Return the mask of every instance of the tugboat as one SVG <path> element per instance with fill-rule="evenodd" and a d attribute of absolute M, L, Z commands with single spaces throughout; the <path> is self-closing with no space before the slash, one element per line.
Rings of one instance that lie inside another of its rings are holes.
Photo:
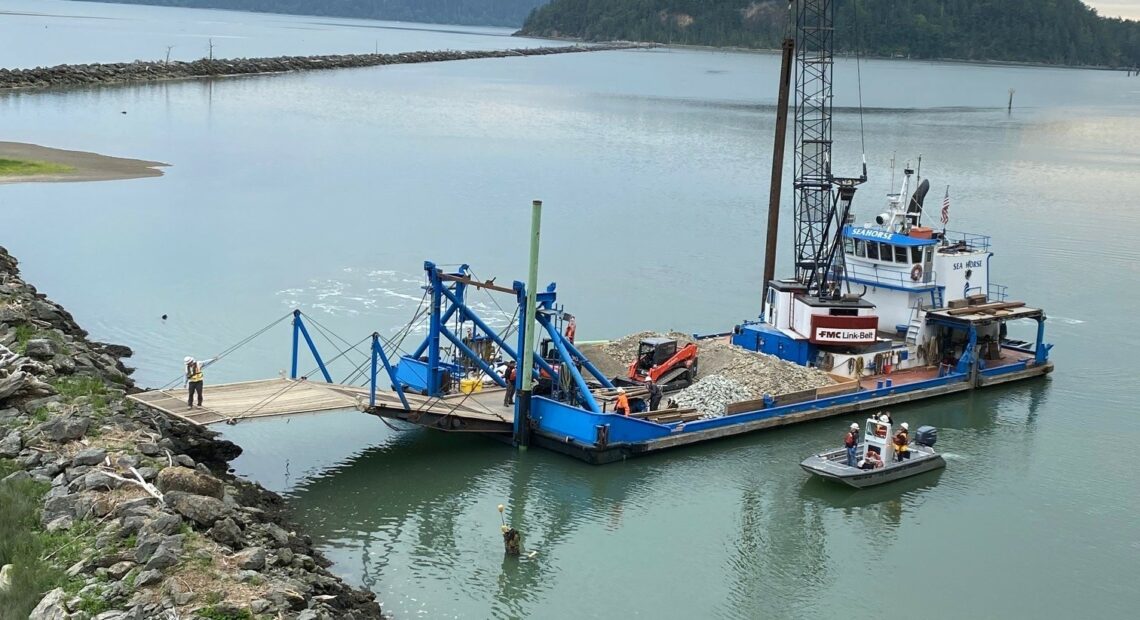
<path fill-rule="evenodd" d="M 908 458 L 896 462 L 891 422 L 881 418 L 871 417 L 866 420 L 863 443 L 857 447 L 857 465 L 853 467 L 846 464 L 847 450 L 843 448 L 814 455 L 802 461 L 800 466 L 806 471 L 821 478 L 837 481 L 856 488 L 866 488 L 912 476 L 945 467 L 945 460 L 933 447 L 937 439 L 937 428 L 930 426 L 922 426 L 917 430 L 913 441 L 908 444 Z"/>

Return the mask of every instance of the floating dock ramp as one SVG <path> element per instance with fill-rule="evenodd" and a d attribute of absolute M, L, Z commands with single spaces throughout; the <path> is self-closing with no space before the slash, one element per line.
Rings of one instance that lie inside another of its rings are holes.
<path fill-rule="evenodd" d="M 206 425 L 222 422 L 314 412 L 356 408 L 356 397 L 346 392 L 336 390 L 331 386 L 305 380 L 281 379 L 269 379 L 229 384 L 206 385 L 203 390 L 203 406 L 191 409 L 187 406 L 186 389 L 174 389 L 147 391 L 128 396 L 131 400 L 166 414 L 199 425 Z"/>
<path fill-rule="evenodd" d="M 369 393 L 368 388 L 297 379 L 272 379 L 204 386 L 202 407 L 188 408 L 185 389 L 153 390 L 130 395 L 132 401 L 177 418 L 202 426 L 223 422 L 236 423 L 244 420 L 285 416 L 336 410 L 361 410 L 379 416 L 446 431 L 489 432 L 513 432 L 513 408 L 502 407 L 503 389 L 494 389 L 471 394 L 459 394 L 436 398 L 406 393 L 409 407 L 405 408 L 396 395 L 387 391 L 377 391 L 375 406 L 367 407 Z"/>

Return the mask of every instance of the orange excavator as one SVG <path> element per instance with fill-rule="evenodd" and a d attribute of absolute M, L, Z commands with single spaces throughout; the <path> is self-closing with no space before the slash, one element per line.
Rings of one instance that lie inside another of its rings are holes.
<path fill-rule="evenodd" d="M 629 367 L 628 377 L 631 382 L 642 383 L 653 380 L 664 390 L 683 388 L 695 382 L 698 370 L 698 350 L 695 343 L 689 343 L 679 347 L 676 339 L 655 337 L 643 339 L 640 343 L 637 355 Z"/>

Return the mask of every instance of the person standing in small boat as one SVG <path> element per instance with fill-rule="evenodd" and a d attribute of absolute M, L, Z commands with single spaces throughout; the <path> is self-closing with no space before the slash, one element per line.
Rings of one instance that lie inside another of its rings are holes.
<path fill-rule="evenodd" d="M 857 467 L 856 453 L 859 437 L 859 425 L 855 423 L 850 424 L 849 432 L 845 435 L 844 442 L 846 450 L 846 464 L 851 467 Z"/>
<path fill-rule="evenodd" d="M 896 433 L 893 440 L 895 453 L 895 457 L 896 461 L 902 461 L 910 458 L 908 428 L 908 423 L 904 422 L 900 426 L 898 433 Z"/>

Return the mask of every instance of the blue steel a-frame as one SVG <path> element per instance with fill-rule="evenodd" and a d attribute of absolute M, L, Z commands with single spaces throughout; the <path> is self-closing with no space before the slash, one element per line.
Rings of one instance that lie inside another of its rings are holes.
<path fill-rule="evenodd" d="M 578 366 L 583 368 L 603 386 L 612 389 L 614 385 L 563 333 L 559 324 L 564 313 L 557 303 L 556 283 L 550 283 L 545 290 L 536 294 L 536 313 L 535 320 L 544 331 L 557 352 L 559 360 L 558 370 L 569 374 L 571 384 L 577 389 L 561 393 L 555 388 L 555 399 L 583 406 L 592 412 L 600 414 L 601 410 Z M 519 348 L 522 349 L 527 325 L 522 310 L 526 303 L 525 283 L 516 281 L 513 286 L 517 292 L 517 301 L 520 306 L 518 336 Z M 547 372 L 552 380 L 552 386 L 559 386 L 563 384 L 562 378 L 542 356 L 535 354 L 536 365 Z M 516 403 L 516 437 L 519 431 L 518 407 Z"/>
<path fill-rule="evenodd" d="M 331 384 L 333 381 L 325 363 L 319 352 L 304 323 L 300 309 L 294 309 L 293 318 L 291 366 L 290 379 L 298 379 L 299 346 L 300 340 L 303 337 L 319 368 L 326 382 Z M 410 409 L 403 390 L 395 377 L 395 372 L 381 344 L 379 334 L 374 332 L 372 336 L 371 355 L 371 375 L 370 406 L 375 406 L 378 368 L 377 361 L 381 362 L 392 382 L 392 388 L 397 394 L 405 408 Z"/>
<path fill-rule="evenodd" d="M 459 376 L 465 371 L 458 359 L 445 360 L 441 346 L 446 342 L 453 344 L 459 356 L 464 357 L 499 386 L 506 387 L 506 379 L 470 347 L 461 336 L 464 324 L 471 323 L 470 336 L 489 339 L 498 347 L 505 359 L 522 362 L 518 352 L 523 350 L 527 326 L 525 320 L 526 288 L 524 283 L 515 281 L 511 289 L 494 288 L 499 291 L 512 290 L 515 294 L 519 310 L 517 314 L 517 346 L 512 346 L 467 304 L 467 293 L 471 287 L 495 288 L 472 279 L 468 265 L 464 264 L 455 272 L 445 272 L 432 262 L 426 260 L 424 267 L 427 278 L 426 290 L 430 298 L 427 335 L 411 354 L 405 355 L 393 366 L 385 353 L 379 335 L 373 333 L 371 379 L 372 404 L 374 405 L 379 372 L 381 364 L 405 407 L 409 408 L 403 391 L 410 390 L 432 397 L 446 396 L 444 375 Z M 553 397 L 600 414 L 601 410 L 579 367 L 585 370 L 604 387 L 613 388 L 613 384 L 563 333 L 560 327 L 563 313 L 557 302 L 556 285 L 552 282 L 537 298 L 536 325 L 544 331 L 558 358 L 553 364 L 536 351 L 533 378 L 550 377 L 552 384 Z M 517 401 L 514 414 L 516 437 L 522 424 Z M 516 388 L 521 387 L 521 373 L 516 374 Z M 562 373 L 569 374 L 565 385 Z M 454 321 L 457 327 L 448 327 Z"/>
<path fill-rule="evenodd" d="M 467 304 L 467 291 L 473 286 L 487 287 L 486 283 L 475 282 L 471 276 L 468 265 L 464 264 L 456 272 L 446 273 L 431 261 L 425 261 L 424 266 L 428 282 L 426 287 L 430 300 L 428 320 L 428 334 L 411 354 L 402 356 L 396 366 L 395 381 L 407 388 L 428 396 L 438 397 L 446 394 L 444 376 L 460 376 L 464 371 L 458 356 L 466 358 L 501 387 L 506 387 L 506 379 L 470 347 L 461 336 L 464 324 L 471 323 L 471 334 L 491 340 L 508 359 L 519 360 L 516 350 L 510 345 Z M 445 340 L 453 345 L 459 353 L 455 360 L 444 360 L 441 346 Z M 556 374 L 551 366 L 542 360 L 540 367 L 548 373 Z M 495 290 L 512 290 L 518 294 L 519 284 L 515 283 L 516 288 Z M 457 326 L 454 330 L 447 326 L 454 320 Z"/>
<path fill-rule="evenodd" d="M 302 320 L 302 312 L 298 309 L 293 310 L 293 318 L 291 366 L 290 378 L 297 379 L 298 373 L 299 351 L 299 339 L 302 335 L 317 364 L 327 383 L 333 383 L 331 376 L 310 335 Z"/>

